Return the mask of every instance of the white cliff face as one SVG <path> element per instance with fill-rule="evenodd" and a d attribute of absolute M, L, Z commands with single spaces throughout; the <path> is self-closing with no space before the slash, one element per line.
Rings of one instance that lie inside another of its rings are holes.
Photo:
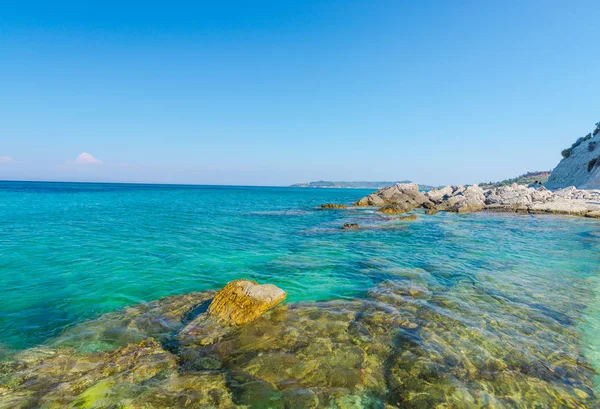
<path fill-rule="evenodd" d="M 552 189 L 562 188 L 574 186 L 580 189 L 600 189 L 600 132 L 588 140 L 583 142 L 572 150 L 570 156 L 562 160 L 552 172 L 545 186 Z M 590 162 L 596 159 L 596 164 L 588 169 Z"/>

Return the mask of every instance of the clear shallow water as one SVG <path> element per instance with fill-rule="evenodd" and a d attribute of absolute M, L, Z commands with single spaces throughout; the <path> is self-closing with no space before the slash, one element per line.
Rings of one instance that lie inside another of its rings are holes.
<path fill-rule="evenodd" d="M 448 319 L 471 326 L 479 320 L 493 323 L 494 334 L 514 335 L 511 323 L 520 317 L 518 340 L 528 347 L 555 351 L 567 346 L 579 350 L 596 368 L 600 362 L 599 330 L 600 308 L 600 223 L 593 219 L 484 213 L 422 215 L 414 222 L 395 221 L 366 209 L 320 210 L 316 206 L 328 202 L 350 204 L 370 191 L 353 190 L 232 187 L 206 187 L 0 182 L 0 287 L 3 291 L 0 306 L 0 342 L 8 349 L 22 349 L 42 343 L 75 324 L 127 306 L 170 295 L 219 288 L 232 279 L 245 277 L 278 285 L 289 293 L 287 302 L 363 298 L 368 290 L 387 280 L 404 280 L 441 294 L 432 309 Z M 525 337 L 523 327 L 530 324 L 550 338 Z M 370 227 L 356 231 L 342 231 L 339 226 L 348 222 Z"/>

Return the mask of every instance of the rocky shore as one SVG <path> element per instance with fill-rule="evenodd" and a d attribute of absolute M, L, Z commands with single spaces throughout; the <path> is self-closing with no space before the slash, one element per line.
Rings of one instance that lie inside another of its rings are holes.
<path fill-rule="evenodd" d="M 211 291 L 174 296 L 112 313 L 76 326 L 48 344 L 20 352 L 0 365 L 0 408 L 282 408 L 363 408 L 488 407 L 501 408 L 524 407 L 598 407 L 593 385 L 594 371 L 578 349 L 577 332 L 567 325 L 557 326 L 552 317 L 540 314 L 528 295 L 514 297 L 509 321 L 498 323 L 501 293 L 489 294 L 473 286 L 446 288 L 425 271 L 414 270 L 382 282 L 366 292 L 365 298 L 276 305 L 285 298 L 285 292 L 274 286 L 261 286 L 249 280 L 236 280 L 217 293 Z M 475 305 L 464 305 L 467 299 L 474 300 Z M 565 314 L 576 309 L 567 304 Z"/>
<path fill-rule="evenodd" d="M 542 186 L 535 188 L 517 184 L 489 189 L 483 189 L 476 185 L 466 186 L 450 186 L 421 193 L 417 184 L 409 184 L 398 184 L 383 188 L 357 201 L 354 206 L 380 206 L 383 213 L 392 214 L 397 214 L 410 211 L 416 208 L 424 208 L 429 213 L 444 211 L 463 213 L 485 210 L 492 211 L 526 213 L 547 213 L 600 218 L 600 190 L 580 190 L 573 187 L 552 191 Z"/>

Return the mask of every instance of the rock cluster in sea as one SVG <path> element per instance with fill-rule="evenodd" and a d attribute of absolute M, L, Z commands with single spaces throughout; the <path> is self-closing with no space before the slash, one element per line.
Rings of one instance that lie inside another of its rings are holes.
<path fill-rule="evenodd" d="M 416 208 L 425 208 L 429 214 L 438 211 L 447 211 L 461 213 L 465 213 L 483 210 L 511 212 L 564 214 L 600 218 L 600 191 L 580 190 L 572 187 L 551 191 L 542 186 L 537 188 L 514 184 L 485 190 L 476 185 L 466 186 L 449 186 L 424 192 L 419 191 L 418 185 L 412 184 L 399 184 L 381 189 L 357 201 L 355 206 L 381 206 L 379 211 L 386 214 L 397 214 L 411 211 Z"/>
<path fill-rule="evenodd" d="M 578 309 L 578 305 L 565 305 L 565 312 L 542 309 L 529 294 L 515 295 L 507 308 L 501 292 L 487 290 L 485 286 L 471 285 L 448 287 L 423 270 L 415 270 L 381 282 L 360 299 L 280 304 L 247 324 L 232 326 L 221 320 L 210 320 L 209 306 L 216 294 L 212 291 L 175 296 L 125 309 L 76 326 L 45 346 L 20 352 L 0 365 L 0 408 L 297 408 L 385 408 L 476 407 L 499 408 L 528 407 L 599 407 L 593 387 L 594 371 L 579 350 L 578 334 L 568 312 Z M 227 330 L 214 330 L 220 325 Z"/>

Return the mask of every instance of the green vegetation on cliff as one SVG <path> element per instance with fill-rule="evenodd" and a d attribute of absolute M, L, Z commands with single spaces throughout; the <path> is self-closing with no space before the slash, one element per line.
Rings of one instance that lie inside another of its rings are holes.
<path fill-rule="evenodd" d="M 537 171 L 533 172 L 528 172 L 524 174 L 514 178 L 507 179 L 497 182 L 480 183 L 479 186 L 483 188 L 492 188 L 511 185 L 514 183 L 522 185 L 537 184 L 544 184 L 548 179 L 550 175 L 551 171 Z"/>
<path fill-rule="evenodd" d="M 587 134 L 586 136 L 578 138 L 572 145 L 572 146 L 566 149 L 564 149 L 561 153 L 564 159 L 565 158 L 569 158 L 573 150 L 584 142 L 590 139 L 594 136 L 598 134 L 600 131 L 600 122 L 598 122 L 597 121 L 595 130 L 592 132 Z"/>

